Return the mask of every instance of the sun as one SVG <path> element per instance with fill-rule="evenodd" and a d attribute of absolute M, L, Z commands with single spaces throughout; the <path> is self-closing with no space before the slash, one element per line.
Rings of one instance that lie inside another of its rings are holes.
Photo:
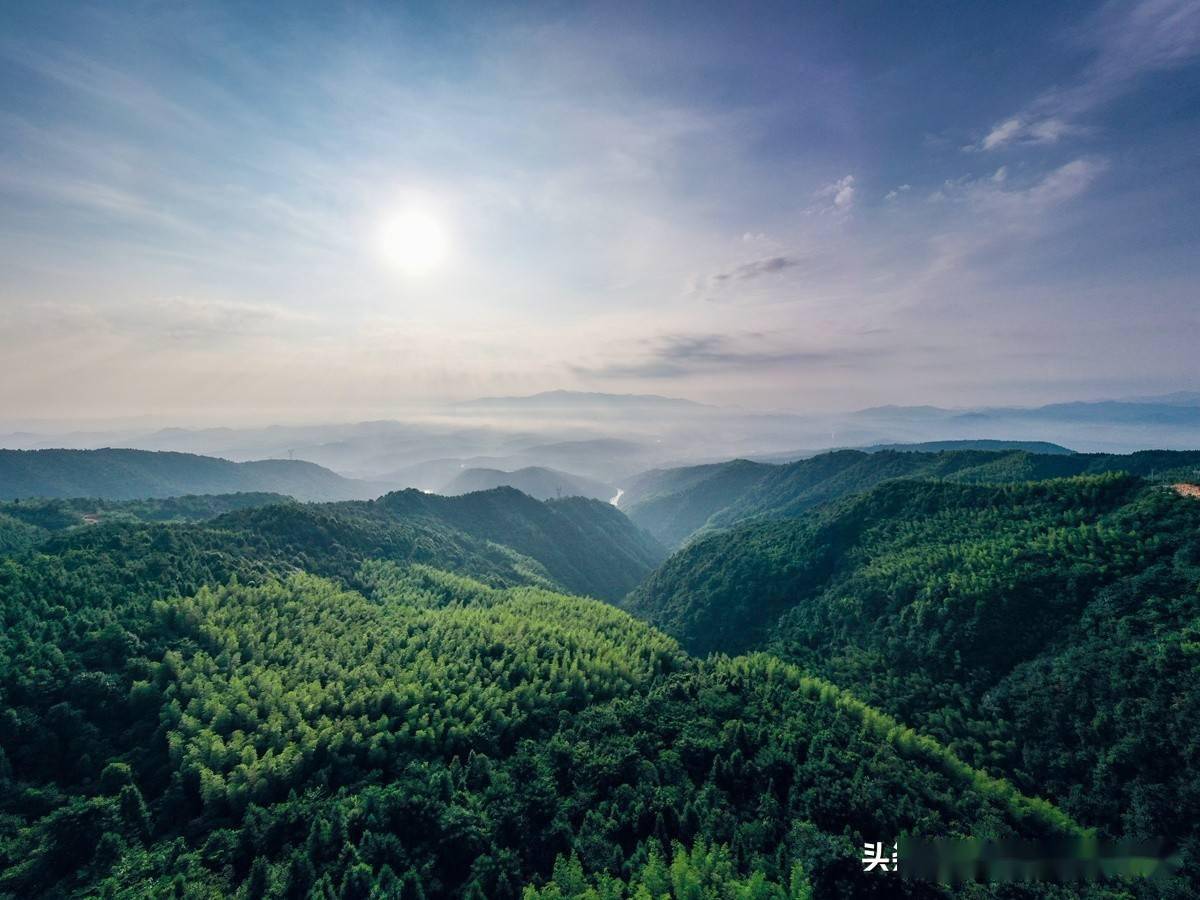
<path fill-rule="evenodd" d="M 448 258 L 450 250 L 449 234 L 443 222 L 429 211 L 414 206 L 391 214 L 380 223 L 376 238 L 376 249 L 381 258 L 389 265 L 407 275 L 421 275 L 429 273 L 441 267 Z"/>

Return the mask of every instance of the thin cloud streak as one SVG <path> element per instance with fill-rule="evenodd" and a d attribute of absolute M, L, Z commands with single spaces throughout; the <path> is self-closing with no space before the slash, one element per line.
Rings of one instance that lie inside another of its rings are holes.
<path fill-rule="evenodd" d="M 1185 65 L 1200 55 L 1200 5 L 1191 0 L 1141 0 L 1131 3 L 1110 0 L 1077 35 L 1077 40 L 1093 51 L 1093 59 L 1073 84 L 1048 89 L 1021 112 L 994 125 L 980 141 L 964 149 L 994 151 L 1016 144 L 1054 144 L 1069 136 L 1087 134 L 1089 127 L 1076 121 L 1101 106 L 1134 89 L 1144 75 Z"/>
<path fill-rule="evenodd" d="M 644 341 L 648 348 L 638 359 L 622 362 L 611 362 L 595 367 L 580 366 L 572 367 L 577 374 L 588 377 L 607 379 L 619 378 L 678 379 L 716 372 L 745 372 L 786 366 L 791 368 L 834 367 L 853 365 L 868 355 L 864 350 L 819 350 L 773 347 L 765 335 L 745 334 L 734 337 L 723 334 L 663 335 L 652 341 Z"/>

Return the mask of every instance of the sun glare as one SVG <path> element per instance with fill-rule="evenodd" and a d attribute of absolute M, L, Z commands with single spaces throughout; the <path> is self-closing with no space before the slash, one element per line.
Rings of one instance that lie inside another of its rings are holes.
<path fill-rule="evenodd" d="M 446 226 L 436 217 L 423 209 L 409 208 L 393 214 L 381 223 L 377 236 L 377 252 L 387 264 L 408 275 L 420 275 L 428 273 L 440 267 L 449 255 L 450 243 Z"/>

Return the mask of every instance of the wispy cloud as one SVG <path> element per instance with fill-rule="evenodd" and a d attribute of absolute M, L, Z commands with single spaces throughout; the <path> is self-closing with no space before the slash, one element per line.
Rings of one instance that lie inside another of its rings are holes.
<path fill-rule="evenodd" d="M 757 370 L 786 365 L 790 367 L 821 366 L 848 364 L 862 355 L 857 351 L 817 350 L 784 346 L 778 338 L 766 334 L 749 332 L 736 335 L 716 334 L 685 334 L 665 335 L 641 342 L 645 349 L 634 358 L 607 362 L 599 365 L 573 367 L 579 376 L 605 378 L 681 378 L 709 373 Z"/>
<path fill-rule="evenodd" d="M 710 280 L 716 284 L 732 281 L 746 281 L 778 273 L 784 270 L 799 265 L 799 260 L 789 256 L 779 255 L 744 263 L 730 270 L 713 275 Z"/>
<path fill-rule="evenodd" d="M 1010 186 L 1007 167 L 1002 166 L 991 175 L 973 179 L 962 179 L 947 181 L 930 198 L 935 201 L 963 201 L 979 211 L 1000 213 L 1014 221 L 1019 219 L 1023 223 L 1036 222 L 1052 208 L 1080 196 L 1108 169 L 1108 161 L 1098 157 L 1081 157 L 1056 168 L 1038 178 L 1020 186 Z"/>
<path fill-rule="evenodd" d="M 1132 90 L 1145 74 L 1178 67 L 1200 55 L 1200 5 L 1193 0 L 1140 0 L 1132 3 L 1109 1 L 1074 37 L 1094 54 L 1091 61 L 1074 82 L 1047 90 L 1021 111 L 993 125 L 982 138 L 963 149 L 990 151 L 1017 144 L 1053 144 L 1072 134 L 1087 134 L 1088 126 L 1079 120 L 1102 105 Z"/>

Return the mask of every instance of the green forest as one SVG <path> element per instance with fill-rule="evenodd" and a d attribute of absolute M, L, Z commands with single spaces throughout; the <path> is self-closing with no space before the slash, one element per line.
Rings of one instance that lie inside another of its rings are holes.
<path fill-rule="evenodd" d="M 675 554 L 610 504 L 579 498 L 538 501 L 508 487 L 450 498 L 404 490 L 370 501 L 306 504 L 266 493 L 145 500 L 23 499 L 0 508 L 0 897 L 473 898 L 672 898 L 1187 898 L 1200 890 L 1200 501 L 1177 495 L 1163 479 L 1195 466 L 1194 454 L 1161 454 L 1119 470 L 1111 459 L 979 450 L 916 455 L 886 451 L 758 469 L 757 463 L 652 474 L 665 498 L 701 488 L 673 533 L 688 539 Z M 901 837 L 1168 837 L 1178 842 L 1184 866 L 1165 881 L 1113 877 L 1093 884 L 934 884 L 863 869 L 862 844 Z"/>

